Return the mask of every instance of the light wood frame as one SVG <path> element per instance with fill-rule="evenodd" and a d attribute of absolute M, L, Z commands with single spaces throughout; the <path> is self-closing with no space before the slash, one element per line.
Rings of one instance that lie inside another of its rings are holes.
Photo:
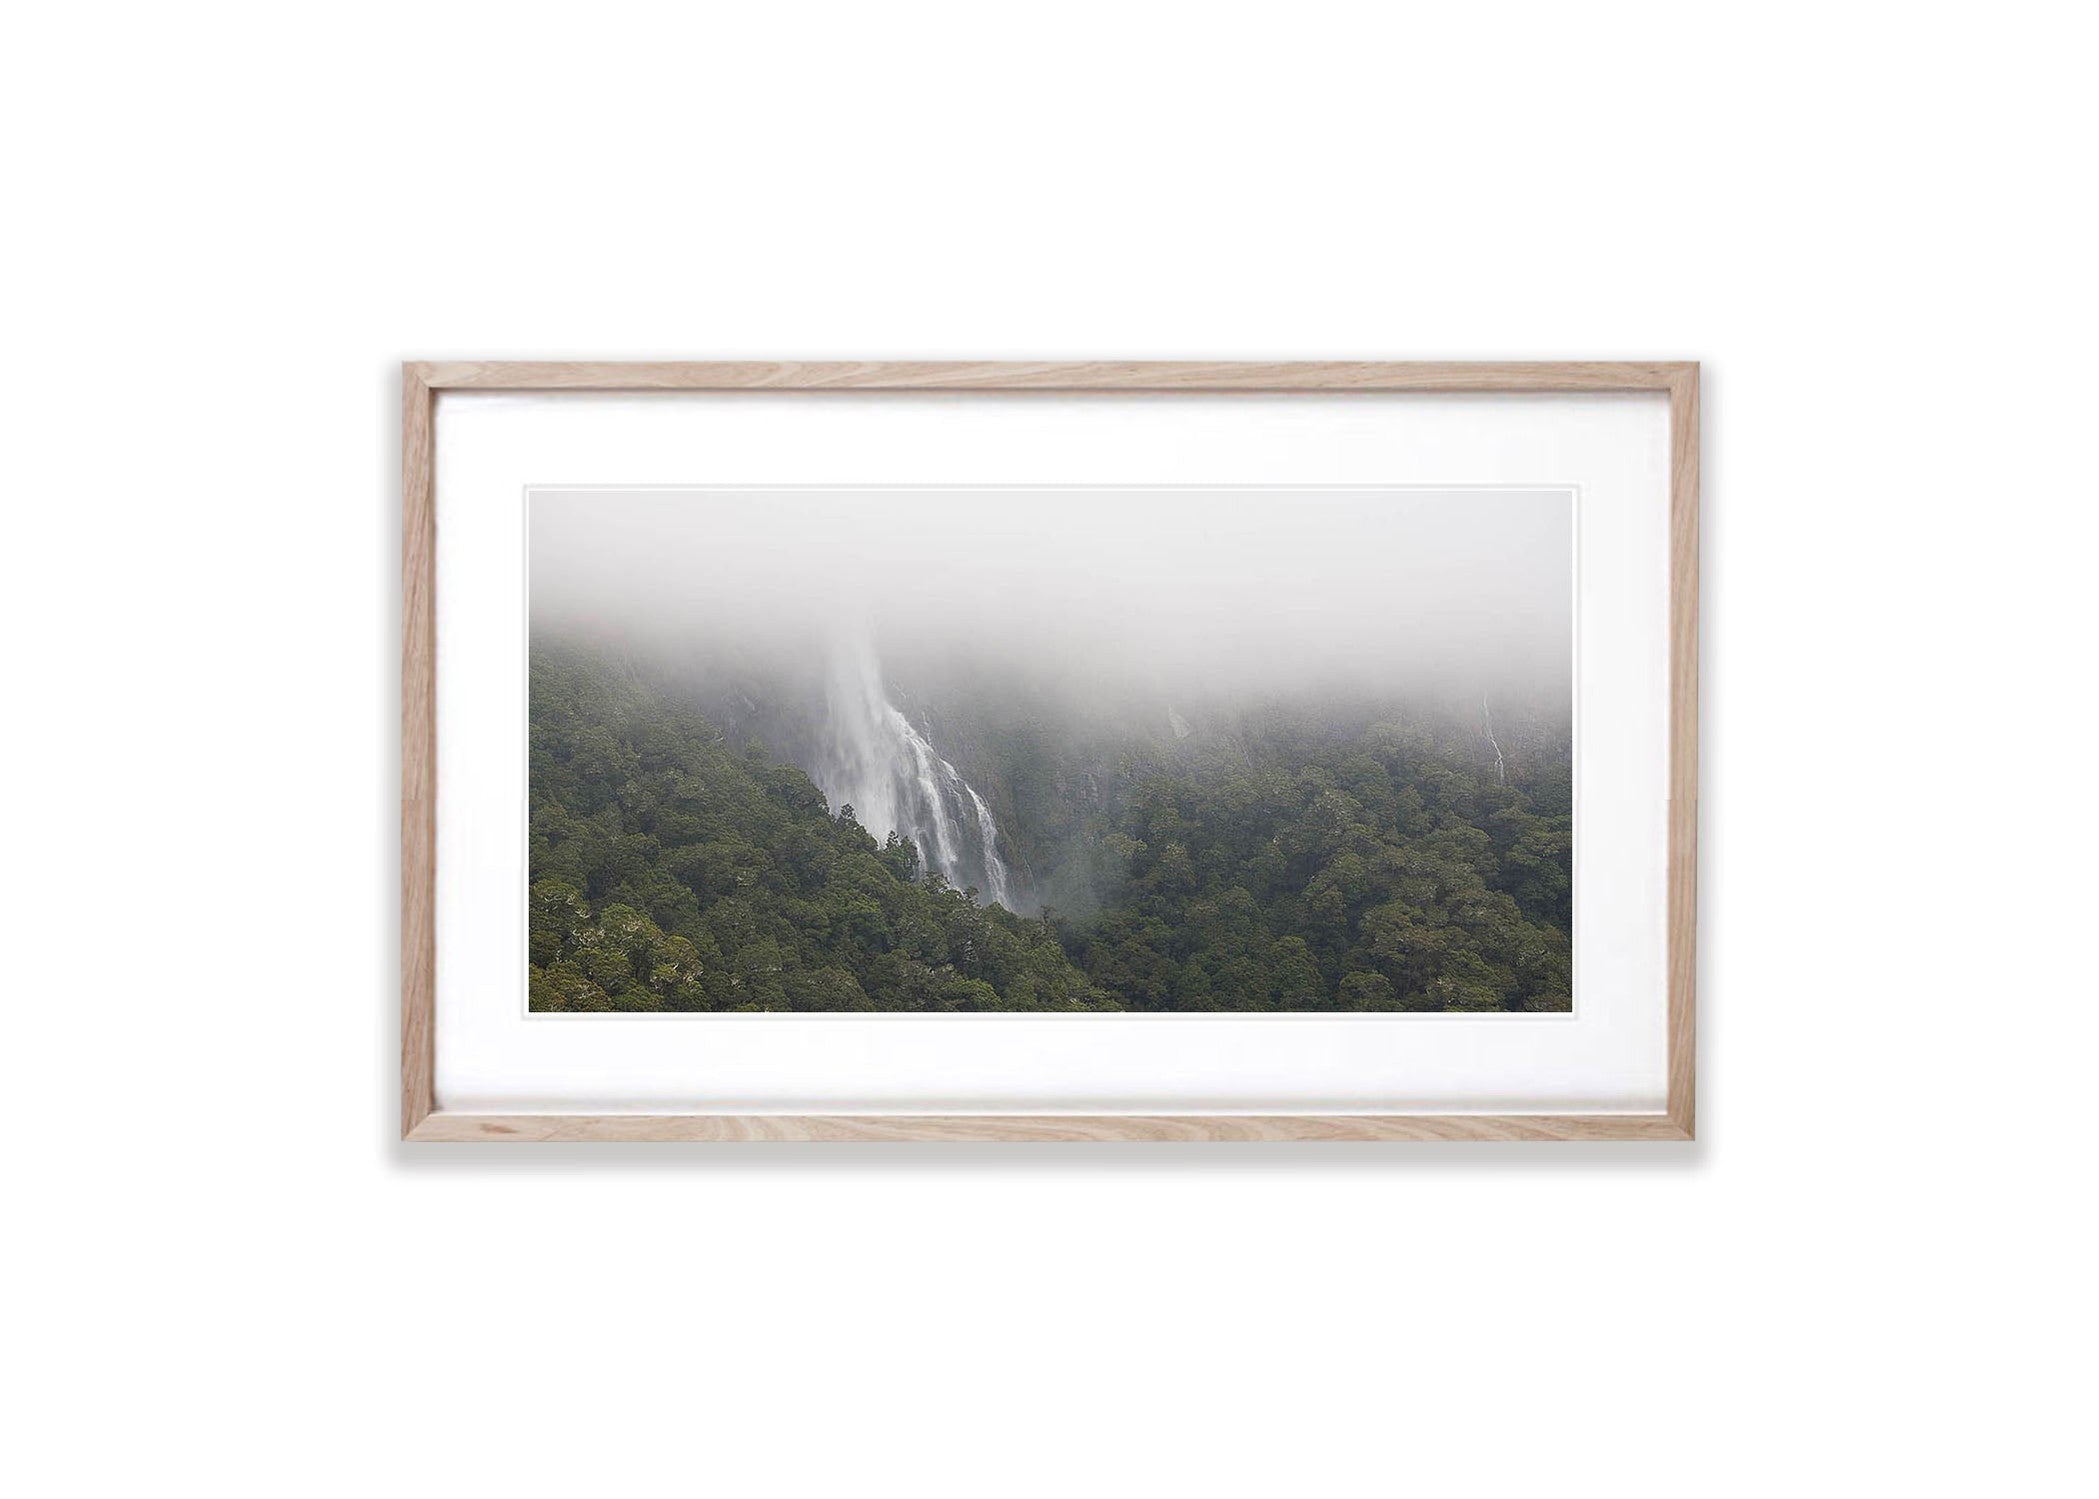
<path fill-rule="evenodd" d="M 1165 1141 L 1688 1140 L 1694 1138 L 1699 518 L 1699 368 L 1692 362 L 1355 363 L 1293 362 L 936 363 L 468 362 L 411 362 L 403 366 L 402 1137 L 414 1141 Z M 1467 1115 L 1461 1114 L 1225 1115 L 474 1115 L 435 1108 L 435 858 L 436 762 L 434 421 L 436 397 L 444 390 L 531 392 L 750 391 L 955 391 L 985 393 L 1666 393 L 1670 420 L 1669 811 L 1667 849 L 1667 1091 L 1665 1112 L 1648 1115 Z"/>

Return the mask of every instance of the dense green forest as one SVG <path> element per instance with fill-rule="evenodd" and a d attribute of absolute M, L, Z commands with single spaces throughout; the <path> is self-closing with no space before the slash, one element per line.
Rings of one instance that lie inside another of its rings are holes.
<path fill-rule="evenodd" d="M 1426 723 L 1345 722 L 1278 711 L 1250 717 L 1223 754 L 1175 754 L 1127 742 L 1086 782 L 1096 793 L 1059 796 L 1056 847 L 1089 896 L 1074 914 L 1017 915 L 926 870 L 908 839 L 875 840 L 845 807 L 834 815 L 811 777 L 754 741 L 739 747 L 678 691 L 589 653 L 535 643 L 530 682 L 530 1008 L 539 1011 L 989 1011 L 1242 1010 L 1564 1011 L 1570 1008 L 1570 822 L 1563 785 L 1507 783 Z M 1018 752 L 1002 785 L 1027 779 Z"/>

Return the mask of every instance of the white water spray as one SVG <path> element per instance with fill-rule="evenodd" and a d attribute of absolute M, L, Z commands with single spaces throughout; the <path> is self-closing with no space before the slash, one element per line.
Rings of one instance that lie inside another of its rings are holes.
<path fill-rule="evenodd" d="M 1482 702 L 1483 722 L 1486 734 L 1495 756 L 1497 768 L 1497 779 L 1500 784 L 1506 784 L 1505 764 L 1501 750 L 1493 730 L 1491 719 L 1491 712 L 1486 695 L 1483 694 Z"/>
<path fill-rule="evenodd" d="M 893 831 L 914 840 L 928 866 L 959 888 L 976 885 L 987 900 L 1011 907 L 1012 889 L 1008 868 L 998 852 L 996 822 L 983 798 L 888 698 L 873 649 L 862 639 L 834 650 L 826 685 L 827 723 L 814 777 L 834 808 L 851 804 L 861 825 L 880 840 Z"/>

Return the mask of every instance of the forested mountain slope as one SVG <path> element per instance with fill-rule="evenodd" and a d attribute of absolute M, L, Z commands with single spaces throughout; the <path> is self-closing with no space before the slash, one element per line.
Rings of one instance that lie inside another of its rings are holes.
<path fill-rule="evenodd" d="M 1280 710 L 1247 714 L 1229 733 L 1176 750 L 1134 740 L 1112 746 L 1023 723 L 985 735 L 971 774 L 993 789 L 1005 835 L 1059 867 L 1040 871 L 1045 888 L 1088 892 L 1081 915 L 1019 916 L 922 870 L 917 849 L 894 836 L 883 847 L 843 808 L 835 817 L 811 777 L 755 744 L 738 749 L 676 689 L 593 653 L 535 640 L 531 690 L 531 1007 L 536 1010 L 1564 1010 L 1570 1007 L 1569 892 L 1571 841 L 1563 761 L 1509 783 L 1437 725 Z"/>
<path fill-rule="evenodd" d="M 535 1010 L 960 1010 L 1112 1008 L 1068 961 L 1046 923 L 980 905 L 933 874 L 920 879 L 916 850 L 898 839 L 883 848 L 845 812 L 835 818 L 807 774 L 773 762 L 760 747 L 731 751 L 708 721 L 592 658 L 535 651 L 531 677 L 530 1007 Z"/>

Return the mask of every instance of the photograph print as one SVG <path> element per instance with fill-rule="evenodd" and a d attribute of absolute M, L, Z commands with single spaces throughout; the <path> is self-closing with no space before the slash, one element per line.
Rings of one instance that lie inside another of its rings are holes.
<path fill-rule="evenodd" d="M 1574 493 L 1565 488 L 533 489 L 529 494 L 529 1011 L 536 1013 L 1547 1014 L 1572 1010 Z"/>

